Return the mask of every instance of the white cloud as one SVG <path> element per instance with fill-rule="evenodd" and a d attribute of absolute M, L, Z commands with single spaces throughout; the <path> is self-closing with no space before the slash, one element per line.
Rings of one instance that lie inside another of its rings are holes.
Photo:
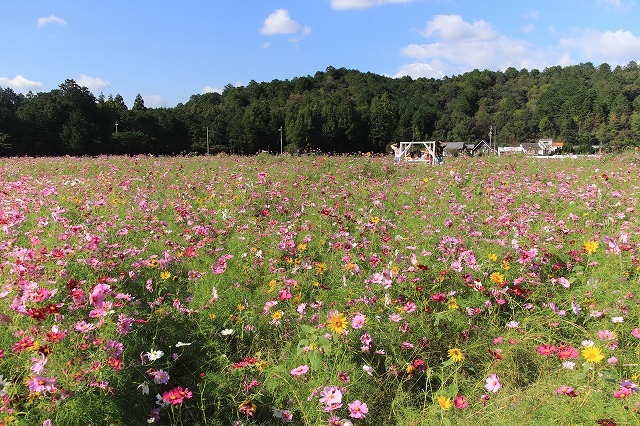
<path fill-rule="evenodd" d="M 485 21 L 466 22 L 458 15 L 440 15 L 434 17 L 419 34 L 431 40 L 423 44 L 414 43 L 402 47 L 400 51 L 401 55 L 414 59 L 411 63 L 402 66 L 395 76 L 429 77 L 436 78 L 461 74 L 475 69 L 504 70 L 511 66 L 517 69 L 543 69 L 550 66 L 559 65 L 563 67 L 591 61 L 595 66 L 606 63 L 612 66 L 623 65 L 640 58 L 640 37 L 628 31 L 620 30 L 615 31 L 575 30 L 569 35 L 562 36 L 554 32 L 557 44 L 548 46 L 535 46 L 525 40 L 511 37 L 501 34 Z"/>
<path fill-rule="evenodd" d="M 217 93 L 222 94 L 222 93 L 224 90 L 224 88 L 218 88 L 209 86 L 205 86 L 202 90 L 202 92 L 203 94 L 208 93 Z"/>
<path fill-rule="evenodd" d="M 55 24 L 63 26 L 65 26 L 68 24 L 65 20 L 54 15 L 50 15 L 49 17 L 44 17 L 38 18 L 37 25 L 38 27 L 42 27 L 51 24 Z"/>
<path fill-rule="evenodd" d="M 413 78 L 422 78 L 420 77 L 440 79 L 444 77 L 444 75 L 441 70 L 442 66 L 441 64 L 431 63 L 433 64 L 425 63 L 415 63 L 402 66 L 401 68 L 395 76 L 395 77 L 410 76 Z"/>
<path fill-rule="evenodd" d="M 167 105 L 166 101 L 160 96 L 158 95 L 147 95 L 143 97 L 145 107 L 149 108 L 153 108 L 166 107 Z"/>
<path fill-rule="evenodd" d="M 525 19 L 532 20 L 536 20 L 539 18 L 540 14 L 540 12 L 536 10 L 534 11 L 530 11 L 524 14 L 523 17 Z"/>
<path fill-rule="evenodd" d="M 489 24 L 482 20 L 472 23 L 467 23 L 458 15 L 436 15 L 427 25 L 424 30 L 419 33 L 425 37 L 430 37 L 435 36 L 449 42 L 469 40 L 481 41 L 482 40 L 494 40 L 500 36 Z"/>
<path fill-rule="evenodd" d="M 5 87 L 10 88 L 19 93 L 24 93 L 30 91 L 35 91 L 39 90 L 43 88 L 43 84 L 40 82 L 32 81 L 27 79 L 21 75 L 18 75 L 11 79 L 3 77 L 0 77 L 0 87 Z"/>
<path fill-rule="evenodd" d="M 103 89 L 110 87 L 110 83 L 98 77 L 93 77 L 83 74 L 74 80 L 79 86 L 83 87 L 87 87 L 90 91 L 95 92 L 101 91 Z"/>
<path fill-rule="evenodd" d="M 292 34 L 296 33 L 301 27 L 299 23 L 298 23 L 289 16 L 288 10 L 284 9 L 278 9 L 266 18 L 260 31 L 262 34 L 269 35 Z"/>
<path fill-rule="evenodd" d="M 410 44 L 400 49 L 402 55 L 415 59 L 414 63 L 404 65 L 396 76 L 409 75 L 413 77 L 426 76 L 438 78 L 444 75 L 456 75 L 476 69 L 504 70 L 508 67 L 534 69 L 558 64 L 560 55 L 555 49 L 543 48 L 536 48 L 526 41 L 505 36 L 499 33 L 489 24 L 482 20 L 471 23 L 464 21 L 459 15 L 438 15 L 433 18 L 420 33 L 424 37 L 436 39 L 433 43 L 421 44 Z"/>
<path fill-rule="evenodd" d="M 288 34 L 293 36 L 288 41 L 294 42 L 298 42 L 311 33 L 311 26 L 304 26 L 304 27 L 290 17 L 288 10 L 284 9 L 278 9 L 266 18 L 260 31 L 263 34 L 271 36 L 276 35 L 283 35 Z M 270 47 L 270 43 L 267 42 L 263 44 L 263 48 L 266 49 Z"/>
<path fill-rule="evenodd" d="M 640 37 L 628 31 L 618 30 L 614 32 L 610 31 L 601 32 L 596 30 L 587 30 L 573 36 L 560 39 L 560 46 L 568 50 L 574 51 L 582 58 L 596 64 L 603 63 L 607 63 L 610 65 L 619 65 L 628 63 L 633 58 L 640 58 Z"/>
<path fill-rule="evenodd" d="M 202 89 L 202 93 L 213 93 L 213 92 L 222 94 L 224 91 L 226 87 L 219 88 L 219 87 L 206 86 Z M 240 81 L 235 82 L 237 83 L 231 84 L 231 86 L 236 87 L 240 87 L 244 84 Z"/>
<path fill-rule="evenodd" d="M 337 10 L 343 10 L 358 9 L 356 10 L 366 9 L 386 4 L 410 3 L 416 0 L 331 0 L 331 8 Z"/>

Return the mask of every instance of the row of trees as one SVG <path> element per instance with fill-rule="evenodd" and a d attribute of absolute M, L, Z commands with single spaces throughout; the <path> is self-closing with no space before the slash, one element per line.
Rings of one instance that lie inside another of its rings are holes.
<path fill-rule="evenodd" d="M 605 63 L 597 67 L 590 63 L 566 67 L 551 67 L 542 71 L 510 68 L 503 72 L 474 71 L 450 78 L 432 79 L 393 78 L 341 68 L 330 67 L 311 76 L 260 83 L 253 81 L 242 87 L 226 86 L 223 92 L 193 95 L 187 103 L 171 108 L 146 108 L 140 94 L 129 109 L 120 95 L 96 96 L 70 79 L 49 92 L 18 94 L 8 88 L 0 89 L 0 155 L 79 155 L 206 152 L 208 131 L 209 151 L 245 154 L 267 151 L 280 152 L 281 126 L 287 152 L 313 150 L 339 153 L 362 151 L 384 152 L 392 140 L 432 140 L 473 142 L 487 138 L 487 130 L 493 125 L 499 145 L 512 145 L 547 138 L 563 141 L 570 151 L 586 151 L 596 144 L 611 150 L 640 145 L 640 70 L 635 62 L 613 69 Z"/>

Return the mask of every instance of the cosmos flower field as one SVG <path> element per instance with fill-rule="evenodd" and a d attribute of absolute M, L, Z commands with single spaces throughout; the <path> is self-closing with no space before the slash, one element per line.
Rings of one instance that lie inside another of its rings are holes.
<path fill-rule="evenodd" d="M 419 425 L 484 424 L 500 419 L 501 424 L 628 425 L 640 423 L 640 253 L 640 158 L 631 154 L 545 160 L 522 157 L 450 158 L 444 165 L 394 164 L 389 156 L 275 156 L 39 158 L 4 158 L 0 167 L 0 425 L 254 425 L 273 424 L 330 425 Z"/>

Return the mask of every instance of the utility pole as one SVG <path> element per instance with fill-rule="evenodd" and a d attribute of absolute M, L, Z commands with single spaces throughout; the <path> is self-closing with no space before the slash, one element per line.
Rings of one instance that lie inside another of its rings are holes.
<path fill-rule="evenodd" d="M 207 155 L 209 155 L 209 130 L 207 126 L 206 131 L 206 141 Z"/>
<path fill-rule="evenodd" d="M 282 156 L 283 152 L 283 129 L 282 124 L 279 129 L 280 133 L 280 153 Z"/>
<path fill-rule="evenodd" d="M 488 135 L 490 140 L 489 141 L 489 145 L 491 149 L 494 149 L 492 138 L 493 132 L 493 128 L 494 127 L 490 126 L 489 134 Z M 494 150 L 497 152 L 497 149 Z"/>
<path fill-rule="evenodd" d="M 118 134 L 118 123 L 116 120 L 115 125 L 115 133 Z"/>

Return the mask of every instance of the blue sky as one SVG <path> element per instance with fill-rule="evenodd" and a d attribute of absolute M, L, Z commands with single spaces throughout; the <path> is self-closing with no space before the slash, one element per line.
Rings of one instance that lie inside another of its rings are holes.
<path fill-rule="evenodd" d="M 0 0 L 0 88 L 9 87 L 19 93 L 50 91 L 69 78 L 97 94 L 121 94 L 130 108 L 138 92 L 144 98 L 146 107 L 171 107 L 188 101 L 191 95 L 222 90 L 226 84 L 240 85 L 312 75 L 331 66 L 390 76 L 435 77 L 458 75 L 472 70 L 539 69 L 557 65 L 565 66 L 587 62 L 614 66 L 640 60 L 640 6 L 633 0 L 225 0 L 185 0 L 181 1 L 149 0 Z"/>

